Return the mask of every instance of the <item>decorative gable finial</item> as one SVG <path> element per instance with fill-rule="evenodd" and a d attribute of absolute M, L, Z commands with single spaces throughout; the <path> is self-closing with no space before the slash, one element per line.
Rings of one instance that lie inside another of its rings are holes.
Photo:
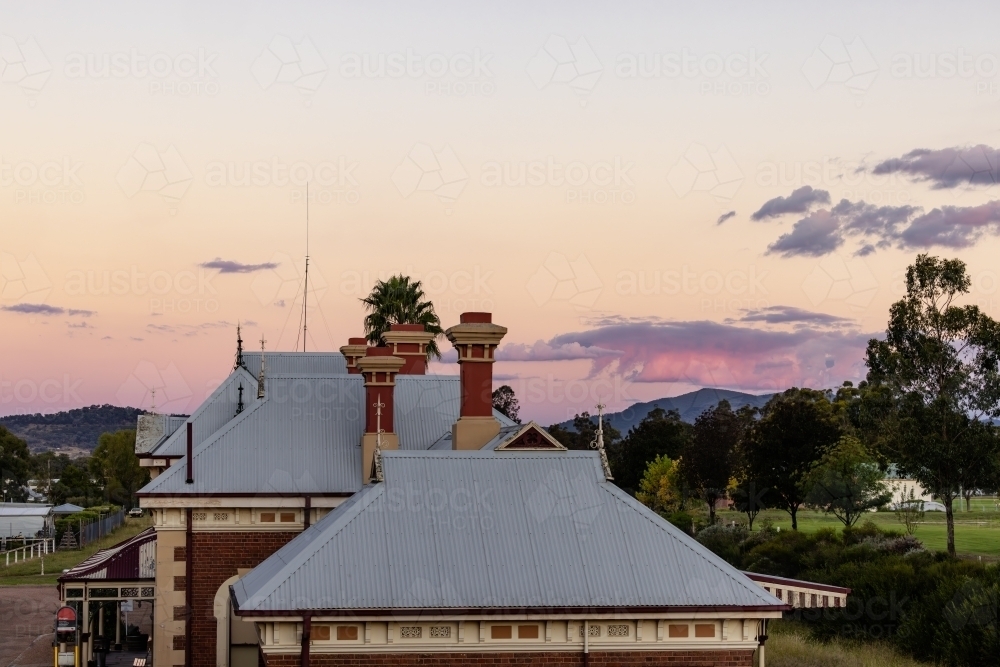
<path fill-rule="evenodd" d="M 151 404 L 149 412 L 152 414 L 156 414 L 155 409 L 156 411 L 155 400 L 156 389 L 154 386 L 151 391 L 152 393 Z"/>
<path fill-rule="evenodd" d="M 377 482 L 384 482 L 382 459 L 382 435 L 384 431 L 381 427 L 381 413 L 385 405 L 381 400 L 381 396 L 379 393 L 377 400 L 373 405 L 376 410 L 376 440 L 373 458 L 372 479 Z"/>
<path fill-rule="evenodd" d="M 613 477 L 605 450 L 603 438 L 603 410 L 606 406 L 600 403 L 596 406 L 598 410 L 598 426 L 595 439 L 591 442 L 590 446 L 598 451 L 600 456 L 602 467 L 607 481 L 612 481 Z"/>
<path fill-rule="evenodd" d="M 245 361 L 243 355 L 243 341 L 241 337 L 241 326 L 238 322 L 237 331 L 237 346 L 235 362 L 233 369 L 234 370 L 242 366 L 242 367 L 246 368 Z"/>
<path fill-rule="evenodd" d="M 238 387 L 238 403 L 236 411 L 236 415 L 239 415 L 244 409 L 243 393 L 244 389 L 241 382 Z"/>
<path fill-rule="evenodd" d="M 266 341 L 262 335 L 260 342 L 261 344 L 261 366 L 258 381 L 258 386 L 257 399 L 263 399 L 265 395 L 264 385 L 265 383 L 265 359 L 264 350 Z"/>

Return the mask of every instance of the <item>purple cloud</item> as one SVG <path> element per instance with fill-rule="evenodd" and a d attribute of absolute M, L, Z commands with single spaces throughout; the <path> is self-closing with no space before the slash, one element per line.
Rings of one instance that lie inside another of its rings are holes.
<path fill-rule="evenodd" d="M 859 237 L 863 243 L 854 254 L 860 256 L 872 254 L 878 248 L 894 246 L 904 249 L 921 249 L 936 246 L 958 249 L 971 247 L 984 236 L 1000 236 L 1000 199 L 971 207 L 945 206 L 924 213 L 921 208 L 913 206 L 877 206 L 862 202 L 852 202 L 844 199 L 830 209 L 818 209 L 795 223 L 791 231 L 782 235 L 768 247 L 767 254 L 777 254 L 784 257 L 801 256 L 822 256 L 840 248 L 849 237 Z"/>
<path fill-rule="evenodd" d="M 531 345 L 514 343 L 506 345 L 497 352 L 496 360 L 509 361 L 554 361 L 588 359 L 595 359 L 620 355 L 621 351 L 596 347 L 585 347 L 577 343 L 571 343 L 555 346 L 540 340 Z"/>
<path fill-rule="evenodd" d="M 792 231 L 782 235 L 768 247 L 767 254 L 779 254 L 784 257 L 789 257 L 798 255 L 815 256 L 821 256 L 834 251 L 844 243 L 844 235 L 840 219 L 829 211 L 825 210 L 820 210 L 812 213 L 796 222 L 793 227 Z"/>
<path fill-rule="evenodd" d="M 803 214 L 810 210 L 814 205 L 830 203 L 831 199 L 828 190 L 815 189 L 807 185 L 794 190 L 788 197 L 780 196 L 767 201 L 756 212 L 751 215 L 751 221 L 761 221 L 791 213 Z"/>
<path fill-rule="evenodd" d="M 251 273 L 264 270 L 277 268 L 278 264 L 271 262 L 256 264 L 247 264 L 229 260 L 223 260 L 217 257 L 213 260 L 199 264 L 203 268 L 216 269 L 223 273 Z"/>
<path fill-rule="evenodd" d="M 900 157 L 883 161 L 873 168 L 872 174 L 888 174 L 901 173 L 909 175 L 919 182 L 930 182 L 933 189 L 948 189 L 963 185 L 992 185 L 998 182 L 998 169 L 1000 165 L 1000 150 L 982 144 L 971 147 L 955 147 L 940 149 L 916 149 Z"/>
<path fill-rule="evenodd" d="M 944 206 L 933 210 L 914 219 L 898 237 L 904 247 L 925 247 L 937 245 L 953 248 L 964 248 L 972 246 L 984 235 L 1000 235 L 1000 201 L 995 200 L 979 206 L 968 207 Z"/>
<path fill-rule="evenodd" d="M 790 306 L 769 306 L 764 308 L 747 310 L 745 315 L 737 319 L 741 322 L 760 322 L 770 324 L 801 324 L 826 326 L 853 323 L 852 320 L 824 313 L 820 313 Z"/>
<path fill-rule="evenodd" d="M 617 351 L 615 355 L 598 356 L 593 362 L 592 373 L 596 374 L 612 364 L 617 364 L 616 372 L 629 375 L 635 382 L 685 382 L 696 385 L 765 390 L 777 390 L 792 386 L 828 387 L 838 384 L 845 379 L 858 380 L 864 377 L 864 354 L 870 335 L 855 330 L 803 328 L 781 331 L 705 321 L 635 321 L 623 320 L 586 331 L 561 334 L 547 342 L 552 348 L 574 343 L 587 348 Z M 838 376 L 830 375 L 831 359 L 838 370 Z"/>
<path fill-rule="evenodd" d="M 0 306 L 0 310 L 11 312 L 24 314 L 51 315 L 63 314 L 65 309 L 45 304 L 40 304 L 22 303 L 9 306 Z"/>
<path fill-rule="evenodd" d="M 723 214 L 719 216 L 716 222 L 717 225 L 720 225 L 732 218 L 736 216 L 736 211 L 734 210 Z"/>
<path fill-rule="evenodd" d="M 66 313 L 70 316 L 78 316 L 86 318 L 91 317 L 97 313 L 95 311 L 78 309 L 69 309 Z"/>

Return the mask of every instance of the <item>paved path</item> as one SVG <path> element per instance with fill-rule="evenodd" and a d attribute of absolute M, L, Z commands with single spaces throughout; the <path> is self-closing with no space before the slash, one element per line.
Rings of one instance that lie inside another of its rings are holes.
<path fill-rule="evenodd" d="M 59 608 L 58 594 L 54 585 L 0 587 L 0 665 L 15 667 L 52 667 L 52 631 L 55 612 Z"/>

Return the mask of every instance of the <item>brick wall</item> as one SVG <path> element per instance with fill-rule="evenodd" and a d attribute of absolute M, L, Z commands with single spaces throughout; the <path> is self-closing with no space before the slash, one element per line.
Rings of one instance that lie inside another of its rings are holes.
<path fill-rule="evenodd" d="M 310 654 L 310 667 L 361 667 L 390 665 L 396 667 L 465 667 L 469 665 L 529 667 L 539 666 L 581 667 L 585 666 L 582 651 L 570 652 L 478 653 L 448 653 L 426 654 L 408 653 L 386 654 Z M 678 667 L 751 667 L 753 663 L 753 650 L 707 650 L 703 651 L 646 651 L 590 652 L 587 664 L 591 667 L 632 667 L 656 665 L 666 665 Z M 297 654 L 265 655 L 266 667 L 299 667 L 301 657 Z"/>
<path fill-rule="evenodd" d="M 298 534 L 297 532 L 222 532 L 212 533 L 195 531 L 193 537 L 192 574 L 188 573 L 187 579 L 192 580 L 193 589 L 192 612 L 189 617 L 190 638 L 192 650 L 193 667 L 214 667 L 216 658 L 216 622 L 213 609 L 215 596 L 223 582 L 237 574 L 239 569 L 255 567 Z"/>

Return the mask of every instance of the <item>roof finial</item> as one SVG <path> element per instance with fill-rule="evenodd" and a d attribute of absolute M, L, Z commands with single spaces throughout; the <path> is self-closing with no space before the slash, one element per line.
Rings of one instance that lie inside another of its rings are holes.
<path fill-rule="evenodd" d="M 265 359 L 264 350 L 266 341 L 262 335 L 260 342 L 261 344 L 261 365 L 258 380 L 258 386 L 257 399 L 263 399 L 265 395 L 265 391 L 264 387 L 265 381 Z"/>
<path fill-rule="evenodd" d="M 154 386 L 151 390 L 152 396 L 151 400 L 152 402 L 150 408 L 150 412 L 151 414 L 155 414 L 155 408 L 156 410 L 155 401 L 155 397 L 156 389 Z"/>
<path fill-rule="evenodd" d="M 236 411 L 236 415 L 238 415 L 244 410 L 243 393 L 244 389 L 241 381 L 238 387 L 238 392 L 239 396 L 238 399 L 238 403 Z"/>
<path fill-rule="evenodd" d="M 237 332 L 237 346 L 235 363 L 233 369 L 234 370 L 242 366 L 242 367 L 246 368 L 245 362 L 243 356 L 243 341 L 241 337 L 241 327 L 238 321 Z"/>
<path fill-rule="evenodd" d="M 376 409 L 376 441 L 373 458 L 373 465 L 372 478 L 377 482 L 384 482 L 384 478 L 382 460 L 382 435 L 384 431 L 381 427 L 381 412 L 385 405 L 381 400 L 380 394 L 378 394 L 376 403 L 372 404 Z"/>
<path fill-rule="evenodd" d="M 602 467 L 607 481 L 613 480 L 608 459 L 606 454 L 603 437 L 603 410 L 606 406 L 600 403 L 596 406 L 598 410 L 598 426 L 595 439 L 591 442 L 590 447 L 598 450 L 601 460 Z"/>

